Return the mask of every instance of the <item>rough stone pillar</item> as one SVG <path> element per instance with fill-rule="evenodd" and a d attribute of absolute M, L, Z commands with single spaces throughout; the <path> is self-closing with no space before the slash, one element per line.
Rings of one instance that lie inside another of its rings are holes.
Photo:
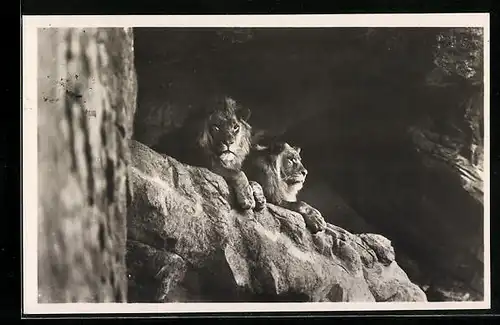
<path fill-rule="evenodd" d="M 132 121 L 136 105 L 137 82 L 135 73 L 132 30 L 120 28 L 103 29 L 99 28 L 88 29 L 43 28 L 38 31 L 38 259 L 39 302 L 125 302 L 127 284 L 125 265 L 126 209 L 130 195 L 127 169 L 129 162 L 128 141 L 132 134 Z"/>

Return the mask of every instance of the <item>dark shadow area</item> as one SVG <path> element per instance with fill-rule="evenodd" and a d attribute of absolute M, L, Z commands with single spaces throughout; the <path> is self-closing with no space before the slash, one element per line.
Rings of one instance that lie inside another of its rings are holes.
<path fill-rule="evenodd" d="M 226 93 L 252 110 L 251 124 L 254 128 L 267 130 L 302 148 L 303 162 L 310 172 L 301 198 L 320 210 L 327 221 L 353 232 L 377 232 L 391 239 L 396 251 L 396 259 L 414 282 L 429 288 L 429 300 L 481 300 L 483 288 L 483 221 L 482 180 L 476 176 L 482 172 L 483 95 L 482 90 L 482 40 L 480 31 L 463 29 L 407 28 L 209 29 L 177 29 L 135 28 L 135 61 L 138 77 L 138 105 L 134 127 L 135 139 L 151 146 L 163 135 L 181 126 L 185 118 L 214 93 Z"/>

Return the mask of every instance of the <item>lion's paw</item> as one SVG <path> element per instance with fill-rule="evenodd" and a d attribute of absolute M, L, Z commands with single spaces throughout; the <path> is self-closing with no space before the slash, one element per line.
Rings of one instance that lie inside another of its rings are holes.
<path fill-rule="evenodd" d="M 316 209 L 308 206 L 302 213 L 302 215 L 307 226 L 313 234 L 322 231 L 326 228 L 326 222 L 320 212 Z"/>
<path fill-rule="evenodd" d="M 253 190 L 251 186 L 247 186 L 239 189 L 236 192 L 237 200 L 241 208 L 245 210 L 253 209 L 255 206 L 255 201 L 253 193 Z"/>
<path fill-rule="evenodd" d="M 255 210 L 260 211 L 264 209 L 266 203 L 266 199 L 261 185 L 258 183 L 254 181 L 249 181 L 250 185 L 252 189 L 253 195 L 253 197 L 255 201 Z"/>

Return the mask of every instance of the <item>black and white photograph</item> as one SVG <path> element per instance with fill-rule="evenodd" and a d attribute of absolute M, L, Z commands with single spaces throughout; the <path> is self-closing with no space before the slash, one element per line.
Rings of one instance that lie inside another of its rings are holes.
<path fill-rule="evenodd" d="M 276 16 L 43 16 L 23 18 L 23 284 L 24 313 L 180 313 L 213 312 L 490 309 L 489 199 L 489 14 L 314 15 Z"/>

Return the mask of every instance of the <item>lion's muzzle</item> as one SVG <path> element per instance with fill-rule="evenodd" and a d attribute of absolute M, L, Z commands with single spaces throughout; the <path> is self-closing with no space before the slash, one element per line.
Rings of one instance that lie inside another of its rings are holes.
<path fill-rule="evenodd" d="M 306 178 L 303 174 L 300 174 L 296 175 L 290 176 L 284 179 L 285 182 L 290 185 L 304 183 L 306 179 Z"/>
<path fill-rule="evenodd" d="M 301 168 L 301 169 L 297 171 L 291 175 L 282 175 L 283 177 L 283 179 L 288 185 L 301 184 L 305 182 L 308 172 L 305 168 Z"/>

